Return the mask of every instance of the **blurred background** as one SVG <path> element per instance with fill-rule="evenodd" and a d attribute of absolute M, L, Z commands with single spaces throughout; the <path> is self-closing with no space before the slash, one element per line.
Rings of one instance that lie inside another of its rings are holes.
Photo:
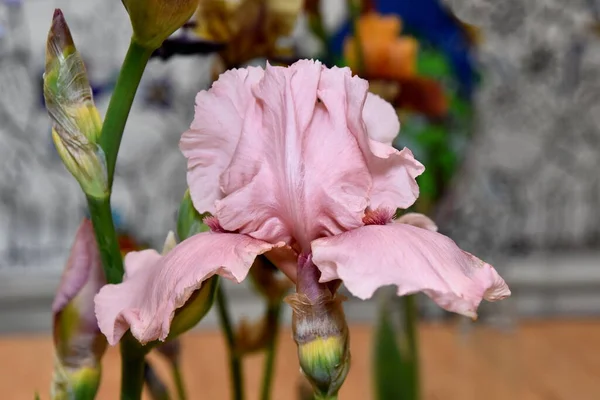
<path fill-rule="evenodd" d="M 422 350 L 426 399 L 600 399 L 600 363 L 594 355 L 600 343 L 600 26 L 600 0 L 418 0 L 365 1 L 362 34 L 366 72 L 373 90 L 395 104 L 403 127 L 395 144 L 410 147 L 429 171 L 419 179 L 422 196 L 414 209 L 432 215 L 442 230 L 465 249 L 492 263 L 509 284 L 514 295 L 504 302 L 483 307 L 480 321 L 473 322 L 449 316 L 426 299 L 418 298 L 423 321 Z M 0 350 L 10 351 L 18 339 L 34 333 L 41 342 L 22 347 L 33 357 L 33 348 L 52 362 L 51 345 L 42 341 L 51 329 L 51 304 L 75 232 L 86 211 L 85 198 L 55 152 L 42 93 L 45 41 L 54 7 L 62 8 L 85 62 L 100 112 L 104 112 L 130 39 L 128 16 L 118 0 L 1 0 L 0 9 L 0 327 Z M 208 87 L 220 67 L 264 63 L 265 55 L 238 60 L 230 54 L 206 54 L 211 48 L 199 45 L 191 54 L 155 57 L 147 68 L 130 117 L 119 156 L 113 197 L 114 215 L 125 247 L 149 246 L 160 248 L 166 232 L 174 228 L 176 211 L 185 188 L 185 161 L 176 145 L 192 119 L 195 93 Z M 356 65 L 348 3 L 344 0 L 307 1 L 290 34 L 277 38 L 277 45 L 288 51 L 268 56 L 278 63 L 290 58 L 317 57 L 332 65 Z M 376 317 L 377 299 L 363 303 L 352 298 L 345 306 L 350 323 L 358 330 L 353 340 L 354 366 L 345 390 L 369 398 L 370 329 Z M 262 304 L 247 286 L 230 286 L 234 314 L 254 318 L 262 313 Z M 293 398 L 283 372 L 278 372 L 275 399 Z M 19 399 L 48 380 L 43 370 L 32 384 L 8 399 Z M 197 329 L 216 334 L 212 343 L 219 345 L 215 317 L 211 314 Z M 378 65 L 375 49 L 388 42 L 395 56 Z M 200 26 L 177 33 L 179 39 L 201 37 Z M 291 365 L 283 363 L 281 369 L 297 375 L 296 358 Z M 287 333 L 281 352 L 295 352 Z M 0 388 L 15 383 L 0 377 Z M 207 398 L 226 398 L 220 392 Z M 262 3 L 241 0 L 228 3 Z M 0 371 L 10 366 L 0 361 Z"/>

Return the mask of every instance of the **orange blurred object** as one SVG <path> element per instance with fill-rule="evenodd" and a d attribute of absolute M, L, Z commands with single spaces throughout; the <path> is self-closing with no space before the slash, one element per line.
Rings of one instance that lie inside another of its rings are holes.
<path fill-rule="evenodd" d="M 363 54 L 364 70 L 360 72 L 363 76 L 374 79 L 384 79 L 399 80 L 416 75 L 416 60 L 418 49 L 418 41 L 414 38 L 400 35 L 402 24 L 400 18 L 396 16 L 384 16 L 371 12 L 361 16 L 358 22 L 358 28 L 360 44 L 360 48 Z M 358 62 L 356 37 L 348 37 L 344 43 L 344 55 L 350 67 L 356 72 L 359 67 Z"/>

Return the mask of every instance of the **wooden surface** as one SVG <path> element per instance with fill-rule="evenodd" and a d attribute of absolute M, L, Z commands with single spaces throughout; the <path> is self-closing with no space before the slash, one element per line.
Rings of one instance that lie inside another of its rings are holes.
<path fill-rule="evenodd" d="M 521 323 L 516 332 L 509 335 L 489 328 L 478 327 L 469 335 L 460 334 L 457 326 L 443 325 L 425 325 L 421 327 L 421 344 L 424 398 L 428 400 L 511 400 L 600 400 L 600 320 L 579 321 L 550 321 Z M 33 399 L 34 390 L 39 390 L 43 400 L 47 398 L 53 359 L 53 351 L 50 337 L 2 337 L 0 341 L 0 398 L 10 400 Z M 183 368 L 190 399 L 229 400 L 228 379 L 224 342 L 217 332 L 199 331 L 183 337 Z M 372 399 L 370 368 L 371 330 L 364 326 L 353 326 L 351 330 L 353 364 L 339 400 Z M 295 346 L 290 337 L 290 332 L 285 330 L 281 336 L 274 387 L 273 400 L 295 400 L 295 388 L 299 377 Z M 116 348 L 110 348 L 104 359 L 104 379 L 98 399 L 118 399 L 120 365 Z M 256 355 L 249 358 L 245 364 L 248 400 L 258 399 L 263 357 Z M 167 371 L 161 363 L 158 370 L 166 377 Z"/>

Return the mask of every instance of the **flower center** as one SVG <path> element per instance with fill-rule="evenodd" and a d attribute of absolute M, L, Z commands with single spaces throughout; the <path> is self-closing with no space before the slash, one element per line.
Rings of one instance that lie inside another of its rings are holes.
<path fill-rule="evenodd" d="M 374 210 L 367 209 L 364 216 L 362 220 L 365 225 L 385 225 L 393 221 L 395 213 L 394 209 L 382 207 L 384 208 L 378 208 Z"/>

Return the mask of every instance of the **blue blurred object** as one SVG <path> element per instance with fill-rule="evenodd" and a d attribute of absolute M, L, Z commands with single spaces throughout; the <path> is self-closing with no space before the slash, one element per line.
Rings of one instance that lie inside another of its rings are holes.
<path fill-rule="evenodd" d="M 460 95 L 470 99 L 477 77 L 476 70 L 470 53 L 471 45 L 469 38 L 460 22 L 452 15 L 450 11 L 437 0 L 374 0 L 376 10 L 382 14 L 395 14 L 401 17 L 403 24 L 403 32 L 414 36 L 421 40 L 428 42 L 433 46 L 438 48 L 444 53 L 453 69 L 460 86 Z M 338 54 L 342 54 L 344 38 L 351 33 L 351 21 L 347 21 L 331 38 L 331 49 Z"/>
<path fill-rule="evenodd" d="M 113 208 L 112 211 L 112 217 L 115 228 L 117 232 L 121 231 L 124 227 L 124 224 L 122 214 L 117 210 Z M 85 207 L 84 214 L 86 218 L 91 218 L 88 207 Z"/>

